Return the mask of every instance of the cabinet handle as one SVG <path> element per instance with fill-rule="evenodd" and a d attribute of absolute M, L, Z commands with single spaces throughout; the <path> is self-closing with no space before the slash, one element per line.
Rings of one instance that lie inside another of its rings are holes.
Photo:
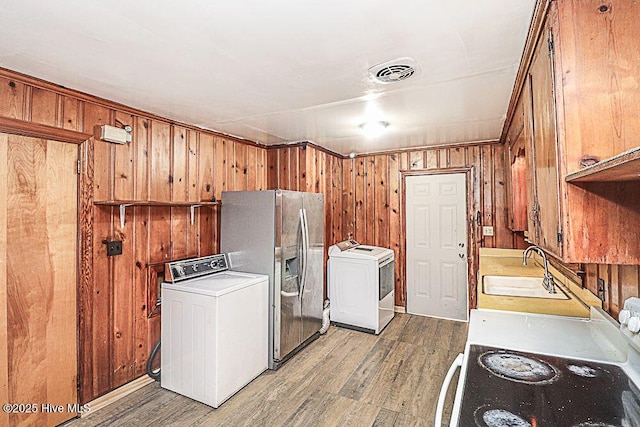
<path fill-rule="evenodd" d="M 459 253 L 459 257 L 462 259 L 464 259 L 465 255 L 463 253 Z"/>

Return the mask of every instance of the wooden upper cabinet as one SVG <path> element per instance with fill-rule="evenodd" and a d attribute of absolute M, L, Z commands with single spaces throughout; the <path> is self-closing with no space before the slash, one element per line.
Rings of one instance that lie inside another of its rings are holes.
<path fill-rule="evenodd" d="M 533 234 L 530 233 L 529 238 L 542 248 L 558 257 L 562 257 L 559 193 L 557 142 L 555 97 L 553 75 L 553 32 L 548 20 L 540 35 L 529 70 L 526 81 L 530 95 L 529 115 L 527 123 L 531 131 L 531 160 L 533 180 L 533 200 L 530 213 L 533 224 Z"/>
<path fill-rule="evenodd" d="M 526 140 L 525 121 L 523 103 L 526 97 L 522 96 L 516 108 L 515 114 L 508 133 L 508 149 L 506 152 L 508 157 L 509 173 L 507 173 L 508 222 L 507 226 L 513 231 L 524 231 L 528 230 L 527 217 L 528 208 L 527 207 L 528 194 L 530 187 L 528 175 L 527 153 L 531 153 Z"/>
<path fill-rule="evenodd" d="M 518 108 L 522 108 L 525 121 L 524 130 L 528 193 L 527 216 L 529 239 L 567 263 L 640 264 L 640 177 L 629 180 L 629 170 L 635 163 L 625 162 L 625 172 L 618 174 L 607 169 L 606 180 L 595 177 L 578 180 L 571 179 L 576 173 L 594 163 L 601 162 L 607 167 L 621 163 L 616 156 L 640 146 L 640 57 L 640 2 L 624 0 L 595 1 L 591 0 L 541 0 L 537 9 L 518 79 L 516 104 L 511 107 L 514 113 L 504 140 L 509 140 L 509 132 L 518 119 Z M 516 186 L 514 175 L 517 171 L 514 154 L 515 141 L 510 139 L 511 187 Z M 512 187 L 511 199 L 514 206 L 516 190 Z M 611 176 L 622 176 L 624 180 L 617 181 Z M 516 230 L 515 210 L 512 229 Z"/>

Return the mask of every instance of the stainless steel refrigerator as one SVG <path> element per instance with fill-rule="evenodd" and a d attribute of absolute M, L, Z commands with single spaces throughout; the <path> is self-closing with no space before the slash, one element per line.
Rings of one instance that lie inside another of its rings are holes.
<path fill-rule="evenodd" d="M 285 361 L 317 336 L 322 323 L 324 272 L 324 198 L 322 194 L 280 190 L 263 191 L 235 191 L 222 193 L 221 228 L 220 251 L 228 254 L 231 269 L 268 275 L 270 284 L 269 329 L 269 369 L 276 369 Z"/>

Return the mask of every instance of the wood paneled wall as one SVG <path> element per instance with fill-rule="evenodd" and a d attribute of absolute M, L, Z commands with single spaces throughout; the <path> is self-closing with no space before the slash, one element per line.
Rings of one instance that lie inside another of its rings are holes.
<path fill-rule="evenodd" d="M 360 243 L 393 248 L 396 258 L 396 306 L 406 306 L 406 293 L 404 273 L 405 251 L 403 209 L 404 209 L 402 171 L 416 172 L 466 168 L 472 168 L 473 184 L 473 203 L 469 220 L 471 227 L 493 226 L 495 236 L 483 238 L 478 230 L 469 237 L 476 235 L 470 254 L 470 262 L 477 263 L 477 248 L 482 247 L 494 247 L 509 248 L 514 247 L 514 235 L 507 227 L 504 151 L 504 145 L 494 144 L 483 144 L 433 148 L 421 150 L 363 156 L 343 160 L 343 238 L 353 237 Z M 476 278 L 472 276 L 469 284 L 471 303 L 475 307 L 476 293 Z"/>
<path fill-rule="evenodd" d="M 622 310 L 625 299 L 640 296 L 640 265 L 618 265 L 596 264 L 585 264 L 586 275 L 584 283 L 586 288 L 596 295 L 599 295 L 599 288 L 598 279 L 604 279 L 604 293 L 603 308 L 617 319 L 620 310 Z"/>
<path fill-rule="evenodd" d="M 216 253 L 218 249 L 219 208 L 215 207 L 198 207 L 192 226 L 188 207 L 130 207 L 126 209 L 126 226 L 121 229 L 118 207 L 96 206 L 92 202 L 105 200 L 208 201 L 220 197 L 223 190 L 266 189 L 266 150 L 256 144 L 177 124 L 168 120 L 5 70 L 0 70 L 0 117 L 18 119 L 33 127 L 44 125 L 92 134 L 96 125 L 129 125 L 133 127 L 133 142 L 125 145 L 111 144 L 91 138 L 81 145 L 82 170 L 81 179 L 80 249 L 81 265 L 79 288 L 79 357 L 80 401 L 85 403 L 142 375 L 151 349 L 159 337 L 160 317 L 152 297 L 162 265 L 167 260 Z M 105 240 L 123 240 L 123 255 L 106 257 Z"/>
<path fill-rule="evenodd" d="M 326 264 L 328 247 L 346 238 L 343 234 L 343 221 L 342 217 L 343 209 L 343 158 L 309 143 L 303 143 L 295 145 L 274 147 L 267 150 L 267 163 L 268 167 L 267 182 L 268 189 L 278 189 L 322 193 L 325 197 L 324 201 L 325 215 L 325 268 Z"/>
<path fill-rule="evenodd" d="M 504 146 L 497 144 L 470 145 L 360 156 L 353 159 L 333 155 L 310 144 L 301 144 L 294 146 L 270 148 L 267 152 L 267 185 L 271 190 L 276 188 L 325 193 L 325 247 L 348 238 L 355 238 L 360 243 L 393 248 L 396 256 L 396 305 L 405 306 L 403 203 L 402 171 L 416 172 L 465 168 L 472 168 L 474 203 L 471 210 L 474 226 L 493 225 L 495 236 L 483 238 L 477 231 L 470 258 L 475 267 L 477 260 L 477 247 L 517 247 L 519 239 L 507 228 L 507 213 L 505 179 L 505 161 Z M 470 295 L 475 305 L 475 277 L 470 277 Z"/>

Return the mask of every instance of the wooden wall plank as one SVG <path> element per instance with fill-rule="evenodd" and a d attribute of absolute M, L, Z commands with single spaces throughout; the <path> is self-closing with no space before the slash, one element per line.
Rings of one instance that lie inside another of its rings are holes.
<path fill-rule="evenodd" d="M 25 85 L 21 82 L 17 80 L 0 77 L 0 116 L 19 119 L 23 119 L 23 111 L 24 101 Z"/>
<path fill-rule="evenodd" d="M 186 163 L 187 171 L 187 200 L 193 202 L 199 201 L 200 190 L 199 183 L 199 165 L 198 156 L 200 152 L 199 141 L 199 137 L 200 133 L 192 130 L 187 130 L 187 159 Z"/>
<path fill-rule="evenodd" d="M 224 160 L 224 146 L 223 142 L 212 136 L 201 132 L 200 136 L 199 153 L 198 157 L 199 163 L 199 175 L 198 179 L 199 197 L 199 201 L 209 201 L 213 199 L 220 200 L 222 191 L 225 189 L 226 175 Z M 198 213 L 199 223 L 199 245 L 198 256 L 204 256 L 217 252 L 217 247 L 214 241 L 218 222 L 217 217 L 218 210 L 214 208 L 200 208 Z"/>
<path fill-rule="evenodd" d="M 424 167 L 424 155 L 423 151 L 413 151 L 408 153 L 409 155 L 409 168 L 412 169 L 423 169 Z"/>
<path fill-rule="evenodd" d="M 317 162 L 316 158 L 317 156 L 317 151 L 315 148 L 307 146 L 305 152 L 305 191 L 310 192 L 317 192 L 317 179 L 316 175 L 317 171 L 316 166 Z"/>
<path fill-rule="evenodd" d="M 375 245 L 375 208 L 375 170 L 376 156 L 367 156 L 365 159 L 365 219 L 366 223 L 365 236 L 365 244 Z"/>
<path fill-rule="evenodd" d="M 131 308 L 133 304 L 134 290 L 130 284 L 134 278 L 134 270 L 135 266 L 131 261 L 131 257 L 134 252 L 134 235 L 135 209 L 126 209 L 125 229 L 121 229 L 118 215 L 111 217 L 114 234 L 114 238 L 122 241 L 122 247 L 123 255 L 113 257 L 112 262 L 112 318 L 111 343 L 110 347 L 111 381 L 110 387 L 117 387 L 129 382 L 134 373 L 134 314 Z M 99 256 L 106 258 L 105 247 L 101 245 L 102 252 Z"/>
<path fill-rule="evenodd" d="M 171 154 L 170 181 L 170 185 L 172 193 L 171 198 L 172 201 L 187 201 L 189 192 L 188 183 L 188 148 L 187 131 L 184 127 L 172 126 Z M 176 208 L 171 208 L 171 259 L 178 259 L 187 257 L 188 251 L 188 233 L 190 226 L 190 213 L 189 208 L 180 207 Z"/>
<path fill-rule="evenodd" d="M 134 187 L 134 167 L 135 147 L 130 143 L 128 144 L 114 144 L 112 153 L 115 158 L 114 175 L 114 198 L 122 200 L 133 200 L 135 196 Z M 116 112 L 115 117 L 119 122 L 133 127 L 134 123 L 132 116 L 120 112 Z"/>
<path fill-rule="evenodd" d="M 58 96 L 55 92 L 35 87 L 33 87 L 31 95 L 31 122 L 52 126 L 57 126 L 57 105 L 58 107 L 57 96 Z"/>
<path fill-rule="evenodd" d="M 444 149 L 440 149 L 436 152 L 438 152 L 437 156 L 439 160 L 438 161 L 438 167 L 442 169 L 448 168 L 452 166 L 450 166 L 450 161 L 449 156 L 450 150 L 446 148 L 442 148 Z"/>
<path fill-rule="evenodd" d="M 425 154 L 426 154 L 426 169 L 435 169 L 439 168 L 439 158 L 438 151 L 434 150 L 427 150 Z"/>
<path fill-rule="evenodd" d="M 134 300 L 132 309 L 133 313 L 134 331 L 134 369 L 133 378 L 143 375 L 146 371 L 146 362 L 152 348 L 155 343 L 150 343 L 147 338 L 148 322 L 148 314 L 152 311 L 154 307 L 148 307 L 147 298 L 148 294 L 147 271 L 147 263 L 149 259 L 149 225 L 150 217 L 149 212 L 151 208 L 147 207 L 134 207 L 134 214 L 135 221 L 134 226 L 134 263 L 135 267 L 134 274 Z"/>
<path fill-rule="evenodd" d="M 247 190 L 253 191 L 259 189 L 258 176 L 260 173 L 260 168 L 259 157 L 260 155 L 258 147 L 248 146 L 247 149 Z"/>
<path fill-rule="evenodd" d="M 374 239 L 376 246 L 389 247 L 389 200 L 388 167 L 387 156 L 381 155 L 375 159 L 374 168 L 374 175 L 373 179 L 375 183 L 374 194 L 374 204 L 375 214 L 374 221 L 375 229 L 374 233 L 375 237 Z"/>
<path fill-rule="evenodd" d="M 493 220 L 495 239 L 495 246 L 499 248 L 512 247 L 513 243 L 513 234 L 508 227 L 508 212 L 507 208 L 508 204 L 506 185 L 506 181 L 507 167 L 505 163 L 505 145 L 494 145 L 492 154 L 494 177 L 493 191 L 494 195 L 494 220 Z"/>
<path fill-rule="evenodd" d="M 199 133 L 192 130 L 187 130 L 187 158 L 186 162 L 187 172 L 187 200 L 191 202 L 195 202 L 199 201 L 199 164 L 198 155 L 200 151 L 199 144 Z M 185 256 L 194 257 L 198 255 L 200 237 L 199 224 L 201 215 L 211 214 L 208 212 L 202 212 L 198 209 L 196 217 L 191 224 L 190 213 L 187 211 L 187 252 Z"/>
<path fill-rule="evenodd" d="M 482 199 L 483 205 L 482 225 L 494 225 L 494 199 L 493 201 L 494 194 L 492 190 L 494 187 L 493 155 L 492 146 L 484 146 L 480 148 L 482 153 L 481 160 L 481 177 L 482 181 L 483 195 Z M 482 236 L 483 244 L 484 247 L 495 247 L 495 236 Z"/>
<path fill-rule="evenodd" d="M 112 181 L 113 177 L 112 162 L 112 144 L 96 140 L 94 144 L 94 177 L 93 181 L 94 187 L 94 196 L 95 200 L 110 200 L 114 198 Z M 85 102 L 83 114 L 84 119 L 83 130 L 84 132 L 92 134 L 94 130 L 94 126 L 99 126 L 105 124 L 111 124 L 110 113 L 108 109 L 98 105 Z"/>
<path fill-rule="evenodd" d="M 226 149 L 225 157 L 225 161 L 228 169 L 227 178 L 227 189 L 231 191 L 236 191 L 236 185 L 235 181 L 236 175 L 235 173 L 236 169 L 235 146 L 236 142 L 230 139 L 224 139 L 224 145 Z"/>
<path fill-rule="evenodd" d="M 135 200 L 149 200 L 150 188 L 149 172 L 150 168 L 149 144 L 150 138 L 150 122 L 145 119 L 137 117 L 134 122 L 133 139 L 135 145 L 134 154 L 135 158 L 134 181 L 134 194 Z"/>
<path fill-rule="evenodd" d="M 343 185 L 342 181 L 343 177 L 343 160 L 336 157 L 332 156 L 330 157 L 332 168 L 331 181 L 332 203 L 332 216 L 331 239 L 326 246 L 331 245 L 344 240 L 343 231 L 342 209 L 343 197 L 342 191 Z"/>
<path fill-rule="evenodd" d="M 279 154 L 280 156 L 279 150 L 267 150 L 266 154 L 267 158 L 267 184 L 267 189 L 279 189 Z"/>
<path fill-rule="evenodd" d="M 189 192 L 187 179 L 188 153 L 187 131 L 184 127 L 173 126 L 173 133 L 172 146 L 170 151 L 172 157 L 170 171 L 170 177 L 169 181 L 171 185 L 172 192 L 171 201 L 187 201 Z"/>
<path fill-rule="evenodd" d="M 62 127 L 65 129 L 76 131 L 80 130 L 81 126 L 81 104 L 78 100 L 68 96 L 64 96 L 62 102 Z"/>
<path fill-rule="evenodd" d="M 449 148 L 449 163 L 448 167 L 453 167 L 451 168 L 460 167 L 464 167 L 466 163 L 466 156 L 465 158 L 466 148 L 464 147 Z"/>
<path fill-rule="evenodd" d="M 395 292 L 395 305 L 400 306 L 405 306 L 404 299 L 405 292 L 404 287 L 403 272 L 404 258 L 402 257 L 404 254 L 402 242 L 400 237 L 402 233 L 401 227 L 400 204 L 400 183 L 398 154 L 390 154 L 387 159 L 388 169 L 388 180 L 389 186 L 388 190 L 389 198 L 389 216 L 388 220 L 389 228 L 389 247 L 394 250 L 395 262 L 395 288 L 398 292 Z"/>
<path fill-rule="evenodd" d="M 355 240 L 359 242 L 366 242 L 366 233 L 367 225 L 365 213 L 365 161 L 366 157 L 359 157 L 355 159 L 356 172 L 355 170 L 355 190 L 354 192 L 355 196 L 354 203 L 355 221 L 354 225 L 355 235 Z"/>
<path fill-rule="evenodd" d="M 264 190 L 268 189 L 267 184 L 267 150 L 263 148 L 258 148 L 258 154 L 259 152 L 258 159 L 259 159 L 258 164 L 259 172 L 257 176 L 257 190 Z"/>
<path fill-rule="evenodd" d="M 112 311 L 112 285 L 111 270 L 107 256 L 105 246 L 102 241 L 112 239 L 111 227 L 113 218 L 116 214 L 114 208 L 105 206 L 94 208 L 93 228 L 94 238 L 92 271 L 93 275 L 92 303 L 91 301 L 92 312 L 86 314 L 91 316 L 91 339 L 92 348 L 88 351 L 92 370 L 92 396 L 98 396 L 110 391 L 112 382 L 111 377 L 112 371 L 111 367 L 112 329 L 113 318 Z"/>
<path fill-rule="evenodd" d="M 278 176 L 278 188 L 285 190 L 289 190 L 292 189 L 290 182 L 290 178 L 289 167 L 290 157 L 289 153 L 290 149 L 286 148 L 287 149 L 278 150 L 279 156 L 277 164 L 278 164 L 278 168 L 277 172 Z"/>
<path fill-rule="evenodd" d="M 300 164 L 300 147 L 292 147 L 286 150 L 289 152 L 289 179 L 288 177 L 289 188 L 296 191 L 300 191 L 301 187 L 301 181 L 299 176 Z"/>
<path fill-rule="evenodd" d="M 343 237 L 346 239 L 350 239 L 355 237 L 355 210 L 354 212 L 355 204 L 355 166 L 356 160 L 352 159 L 345 159 L 342 165 L 343 169 L 342 194 L 342 215 L 343 227 L 342 225 Z"/>
<path fill-rule="evenodd" d="M 150 199 L 156 201 L 171 200 L 171 154 L 170 127 L 167 123 L 156 121 L 151 121 L 151 130 L 150 151 L 151 155 L 150 176 Z M 99 158 L 96 157 L 96 163 Z"/>
<path fill-rule="evenodd" d="M 247 145 L 240 143 L 235 143 L 235 185 L 234 189 L 238 191 L 242 191 L 247 190 L 248 186 L 248 176 L 247 153 Z"/>

